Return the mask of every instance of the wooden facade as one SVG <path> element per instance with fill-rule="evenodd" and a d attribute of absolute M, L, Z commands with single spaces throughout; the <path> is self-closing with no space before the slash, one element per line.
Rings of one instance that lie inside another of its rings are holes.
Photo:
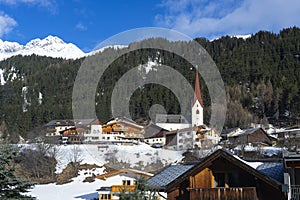
<path fill-rule="evenodd" d="M 240 145 L 243 144 L 247 144 L 251 143 L 254 146 L 260 145 L 263 143 L 267 145 L 272 145 L 272 141 L 271 139 L 265 131 L 261 128 L 256 128 L 258 129 L 252 129 L 246 130 L 243 132 L 239 134 L 240 133 L 236 133 L 232 135 L 228 135 L 229 142 L 232 144 Z"/>
<path fill-rule="evenodd" d="M 174 200 L 219 200 L 223 199 L 240 200 L 250 199 L 253 200 L 281 200 L 286 199 L 286 194 L 281 191 L 283 184 L 259 172 L 233 156 L 230 154 L 222 150 L 217 150 L 216 152 L 202 160 L 203 161 L 196 165 L 181 176 L 173 181 L 164 188 L 167 193 L 167 200 Z"/>
<path fill-rule="evenodd" d="M 141 126 L 132 122 L 127 121 L 120 119 L 115 119 L 102 126 L 102 131 L 103 133 L 112 134 L 122 133 L 125 137 L 130 138 L 142 138 L 143 135 L 142 134 L 144 128 Z"/>

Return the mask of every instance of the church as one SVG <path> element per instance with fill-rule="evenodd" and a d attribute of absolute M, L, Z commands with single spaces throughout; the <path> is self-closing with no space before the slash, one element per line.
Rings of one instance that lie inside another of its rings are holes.
<path fill-rule="evenodd" d="M 155 124 L 163 129 L 170 131 L 165 134 L 165 148 L 175 150 L 183 150 L 199 148 L 210 148 L 215 145 L 217 145 L 221 138 L 220 133 L 214 129 L 207 127 L 203 122 L 203 113 L 204 107 L 203 100 L 201 94 L 198 72 L 196 72 L 196 75 L 194 91 L 194 97 L 192 102 L 191 111 L 190 121 L 187 120 L 185 116 L 180 115 L 160 114 L 156 115 L 156 119 Z"/>

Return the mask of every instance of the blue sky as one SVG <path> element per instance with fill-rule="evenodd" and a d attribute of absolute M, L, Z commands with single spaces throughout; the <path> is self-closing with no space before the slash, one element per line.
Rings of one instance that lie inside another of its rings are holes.
<path fill-rule="evenodd" d="M 1 40 L 15 41 L 25 45 L 30 40 L 36 38 L 43 38 L 49 35 L 54 35 L 60 37 L 65 41 L 74 43 L 85 52 L 92 50 L 98 44 L 104 40 L 114 35 L 127 30 L 144 27 L 160 27 L 173 29 L 181 32 L 193 38 L 198 37 L 204 37 L 211 39 L 225 35 L 242 35 L 255 33 L 260 30 L 266 30 L 278 33 L 281 29 L 294 26 L 300 27 L 300 0 L 144 0 L 134 0 L 130 1 L 118 0 L 105 1 L 95 0 L 0 0 L 0 36 Z"/>

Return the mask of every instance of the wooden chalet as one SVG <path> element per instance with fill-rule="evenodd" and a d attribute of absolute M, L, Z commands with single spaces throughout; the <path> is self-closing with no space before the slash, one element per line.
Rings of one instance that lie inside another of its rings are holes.
<path fill-rule="evenodd" d="M 271 166 L 270 163 L 263 164 L 256 169 L 247 164 L 242 160 L 223 150 L 219 149 L 199 162 L 181 165 L 171 165 L 156 174 L 151 178 L 147 182 L 150 187 L 159 191 L 167 193 L 167 200 L 219 200 L 223 199 L 238 200 L 243 200 L 247 199 L 252 200 L 281 200 L 286 199 L 288 193 L 282 192 L 283 180 L 283 163 L 273 163 Z"/>
<path fill-rule="evenodd" d="M 222 140 L 226 140 L 229 138 L 226 136 L 230 135 L 234 135 L 233 134 L 241 131 L 242 130 L 238 127 L 234 127 L 236 128 L 223 129 L 221 132 L 221 135 L 222 139 L 220 140 L 224 141 Z"/>
<path fill-rule="evenodd" d="M 272 140 L 268 134 L 261 128 L 252 128 L 250 129 L 242 130 L 234 133 L 232 134 L 227 135 L 230 144 L 237 145 L 244 145 L 251 144 L 254 146 L 262 145 L 267 146 L 271 146 L 272 144 Z"/>
<path fill-rule="evenodd" d="M 60 143 L 65 144 L 80 144 L 82 143 L 84 138 L 83 134 L 80 134 L 84 131 L 82 130 L 84 129 L 80 128 L 73 127 L 68 129 L 60 131 L 60 137 L 61 135 Z"/>
<path fill-rule="evenodd" d="M 107 140 L 107 138 L 110 138 L 110 135 L 113 135 L 115 140 L 134 140 L 138 141 L 144 139 L 143 133 L 144 127 L 139 125 L 135 122 L 125 117 L 120 117 L 118 118 L 112 119 L 105 123 L 102 127 L 102 132 L 104 139 L 102 140 Z"/>
<path fill-rule="evenodd" d="M 115 170 L 96 176 L 96 178 L 101 179 L 106 181 L 110 184 L 97 190 L 99 195 L 99 200 L 103 200 L 104 199 L 108 200 L 119 199 L 119 196 L 121 192 L 131 192 L 135 190 L 136 186 L 138 180 L 143 177 L 143 178 L 147 179 L 153 176 L 153 174 L 133 169 L 121 168 L 123 169 Z"/>

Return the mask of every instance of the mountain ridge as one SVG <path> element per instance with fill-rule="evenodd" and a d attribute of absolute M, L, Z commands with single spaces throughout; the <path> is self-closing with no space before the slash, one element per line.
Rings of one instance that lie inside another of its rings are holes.
<path fill-rule="evenodd" d="M 24 45 L 20 44 L 16 42 L 4 41 L 0 39 L 0 61 L 16 55 L 31 55 L 33 54 L 41 56 L 47 56 L 55 58 L 76 59 L 81 58 L 87 56 L 84 52 L 72 43 L 65 43 L 60 37 L 50 35 L 43 39 L 37 38 L 30 41 Z"/>
<path fill-rule="evenodd" d="M 0 61 L 4 60 L 13 56 L 20 55 L 27 56 L 25 55 L 30 55 L 34 54 L 40 56 L 46 56 L 56 58 L 73 59 L 77 59 L 103 52 L 107 48 L 119 49 L 128 47 L 125 45 L 113 45 L 107 46 L 97 49 L 91 51 L 86 53 L 82 51 L 79 47 L 72 43 L 67 43 L 62 39 L 57 36 L 49 35 L 43 39 L 37 38 L 31 40 L 24 45 L 17 42 L 6 41 L 0 40 Z M 244 39 L 248 39 L 253 35 L 244 35 L 230 36 Z M 216 38 L 211 41 L 220 39 L 221 38 Z"/>

